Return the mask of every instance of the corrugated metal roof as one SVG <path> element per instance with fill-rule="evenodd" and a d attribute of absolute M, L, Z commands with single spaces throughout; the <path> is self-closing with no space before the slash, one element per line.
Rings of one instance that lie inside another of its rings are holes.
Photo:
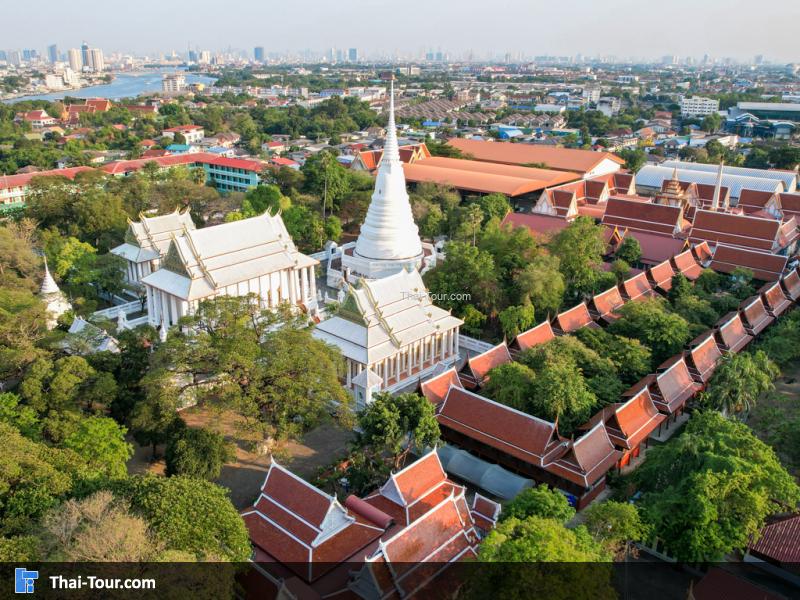
<path fill-rule="evenodd" d="M 737 175 L 749 177 L 755 177 L 782 181 L 785 187 L 785 191 L 789 191 L 795 187 L 797 182 L 797 173 L 785 170 L 772 170 L 730 166 L 723 166 L 723 175 Z M 701 163 L 696 163 L 673 160 L 669 160 L 664 162 L 659 166 L 697 171 L 718 173 L 718 165 Z"/>
<path fill-rule="evenodd" d="M 748 176 L 734 175 L 723 173 L 722 185 L 730 189 L 731 198 L 738 199 L 742 189 L 749 189 L 776 193 L 784 191 L 784 184 L 779 180 Z M 646 165 L 636 175 L 636 185 L 660 189 L 664 180 L 672 179 L 673 173 L 673 167 Z M 678 177 L 679 181 L 716 185 L 717 172 L 708 172 L 678 168 Z"/>

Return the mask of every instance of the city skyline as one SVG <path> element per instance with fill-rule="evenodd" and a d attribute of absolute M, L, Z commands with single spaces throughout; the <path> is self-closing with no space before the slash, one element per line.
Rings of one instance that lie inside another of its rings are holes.
<path fill-rule="evenodd" d="M 63 52 L 85 41 L 110 53 L 149 55 L 185 51 L 191 47 L 220 52 L 229 49 L 251 55 L 257 45 L 268 54 L 298 53 L 307 50 L 320 54 L 332 47 L 345 50 L 358 47 L 360 57 L 395 56 L 414 59 L 433 49 L 466 59 L 471 52 L 475 59 L 504 56 L 608 56 L 656 59 L 666 55 L 701 57 L 705 54 L 748 61 L 758 54 L 775 63 L 800 61 L 792 25 L 800 15 L 800 5 L 786 0 L 766 0 L 759 5 L 759 19 L 730 21 L 729 15 L 753 8 L 741 0 L 712 0 L 701 5 L 687 0 L 677 0 L 669 5 L 669 11 L 643 7 L 633 0 L 617 0 L 610 9 L 587 0 L 567 0 L 557 6 L 513 0 L 505 8 L 516 26 L 499 41 L 490 28 L 505 29 L 511 25 L 500 18 L 487 24 L 485 5 L 472 0 L 432 4 L 409 0 L 401 8 L 382 0 L 363 0 L 344 7 L 312 0 L 304 5 L 256 5 L 246 8 L 251 17 L 241 20 L 242 11 L 217 13 L 218 6 L 208 0 L 171 2 L 168 8 L 152 0 L 117 7 L 113 12 L 94 11 L 87 0 L 75 0 L 69 7 L 49 1 L 43 5 L 52 18 L 34 26 L 18 6 L 4 8 L 7 18 L 19 26 L 5 33 L 3 49 L 36 48 L 42 55 L 53 43 Z M 66 19 L 74 21 L 75 13 L 82 17 L 71 34 L 58 25 Z M 165 18 L 153 19 L 152 15 L 166 12 Z M 119 31 L 118 22 L 126 22 L 125 31 Z M 219 34 L 229 30 L 230 37 Z"/>

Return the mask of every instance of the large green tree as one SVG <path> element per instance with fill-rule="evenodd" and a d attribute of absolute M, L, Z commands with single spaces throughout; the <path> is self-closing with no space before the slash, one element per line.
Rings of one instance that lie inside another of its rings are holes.
<path fill-rule="evenodd" d="M 565 495 L 558 491 L 550 488 L 543 484 L 524 490 L 513 499 L 504 505 L 499 519 L 504 520 L 512 518 L 523 520 L 532 516 L 556 520 L 562 523 L 569 521 L 575 514 L 575 509 L 571 507 Z"/>
<path fill-rule="evenodd" d="M 172 549 L 190 553 L 198 560 L 246 561 L 250 554 L 250 541 L 244 523 L 229 499 L 226 489 L 204 480 L 182 476 L 166 477 L 149 476 L 135 476 L 117 484 L 115 491 L 130 502 L 131 509 L 145 518 L 156 537 Z"/>
<path fill-rule="evenodd" d="M 688 423 L 684 432 L 664 445 L 651 449 L 646 460 L 632 476 L 643 494 L 641 507 L 645 519 L 664 543 L 669 554 L 680 560 L 691 562 L 718 560 L 732 551 L 744 548 L 759 532 L 769 515 L 795 509 L 800 497 L 800 489 L 790 474 L 783 468 L 773 450 L 757 438 L 745 424 L 726 418 L 716 411 L 697 412 Z"/>
<path fill-rule="evenodd" d="M 586 217 L 578 217 L 567 227 L 556 234 L 550 242 L 551 253 L 560 260 L 560 268 L 566 282 L 569 296 L 574 299 L 579 299 L 588 294 L 592 293 L 602 262 L 602 258 L 606 250 L 606 244 L 603 234 L 603 227 L 594 223 L 593 219 Z"/>
<path fill-rule="evenodd" d="M 608 327 L 609 332 L 629 338 L 637 339 L 651 350 L 654 367 L 675 354 L 681 351 L 685 343 L 689 340 L 691 333 L 688 322 L 682 317 L 667 310 L 664 301 L 659 299 L 630 302 L 621 307 L 617 312 L 622 316 Z"/>
<path fill-rule="evenodd" d="M 338 375 L 342 369 L 342 359 L 337 350 L 313 337 L 303 316 L 293 316 L 287 307 L 277 312 L 260 308 L 257 297 L 251 295 L 238 297 L 221 297 L 214 300 L 201 302 L 194 314 L 182 320 L 183 329 L 173 328 L 167 341 L 160 345 L 153 356 L 152 368 L 143 381 L 148 398 L 158 406 L 169 408 L 192 400 L 234 409 L 270 441 L 296 437 L 334 413 L 344 420 L 349 414 L 350 398 L 339 384 Z"/>
<path fill-rule="evenodd" d="M 780 376 L 780 370 L 768 357 L 765 352 L 758 350 L 753 353 L 746 352 L 724 356 L 718 365 L 702 399 L 703 404 L 721 412 L 725 415 L 737 415 L 750 412 L 762 395 L 775 389 L 774 381 Z"/>

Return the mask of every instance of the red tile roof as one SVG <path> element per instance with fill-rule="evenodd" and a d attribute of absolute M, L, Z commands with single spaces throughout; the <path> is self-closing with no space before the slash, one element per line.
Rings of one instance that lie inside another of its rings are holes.
<path fill-rule="evenodd" d="M 438 405 L 444 400 L 451 385 L 458 387 L 463 387 L 455 368 L 451 367 L 440 374 L 426 380 L 421 383 L 421 393 L 426 398 L 434 405 Z"/>
<path fill-rule="evenodd" d="M 703 264 L 712 259 L 713 254 L 709 246 L 708 242 L 704 241 L 694 245 L 691 249 L 693 254 L 695 258 L 699 263 Z"/>
<path fill-rule="evenodd" d="M 164 129 L 164 132 L 179 133 L 185 132 L 189 132 L 203 129 L 203 127 L 196 125 L 191 124 L 189 125 L 182 125 Z"/>
<path fill-rule="evenodd" d="M 797 565 L 800 561 L 800 515 L 792 515 L 787 517 L 779 518 L 765 526 L 761 531 L 758 540 L 750 545 L 748 549 L 750 553 L 771 562 L 786 565 Z"/>
<path fill-rule="evenodd" d="M 778 238 L 781 222 L 774 219 L 766 219 L 736 214 L 699 210 L 695 216 L 692 228 L 688 235 L 692 244 L 703 241 L 720 242 L 732 245 L 772 252 L 779 249 L 778 244 Z"/>
<path fill-rule="evenodd" d="M 0 189 L 8 189 L 20 187 L 26 187 L 34 177 L 62 176 L 72 180 L 79 173 L 83 172 L 94 171 L 92 167 L 80 166 L 78 167 L 71 167 L 63 169 L 58 169 L 13 175 L 0 175 Z"/>
<path fill-rule="evenodd" d="M 549 321 L 544 322 L 518 335 L 512 343 L 512 345 L 520 350 L 525 350 L 532 347 L 543 344 L 551 340 L 555 337 L 552 327 Z"/>
<path fill-rule="evenodd" d="M 468 359 L 467 364 L 468 369 L 472 376 L 479 382 L 485 379 L 490 370 L 498 366 L 512 361 L 511 355 L 505 342 L 502 343 L 481 354 L 472 357 Z"/>
<path fill-rule="evenodd" d="M 376 541 L 385 531 L 363 517 L 348 511 L 332 497 L 317 489 L 273 461 L 268 472 L 259 497 L 253 507 L 243 512 L 242 516 L 253 543 L 264 552 L 290 569 L 307 581 L 313 581 Z"/>
<path fill-rule="evenodd" d="M 648 264 L 656 264 L 668 259 L 683 250 L 686 243 L 685 240 L 676 238 L 671 235 L 632 230 L 628 230 L 624 232 L 624 238 L 631 237 L 639 241 L 641 249 L 641 262 Z"/>
<path fill-rule="evenodd" d="M 751 270 L 755 278 L 764 281 L 777 281 L 781 276 L 787 264 L 788 257 L 759 251 L 719 244 L 715 249 L 713 258 L 709 266 L 713 270 L 724 273 L 731 273 L 737 268 L 745 268 Z"/>
<path fill-rule="evenodd" d="M 561 457 L 545 466 L 546 470 L 585 488 L 589 488 L 602 479 L 621 457 L 621 452 L 615 449 L 602 422 L 600 422 L 576 441 L 570 442 L 568 451 Z"/>
<path fill-rule="evenodd" d="M 652 267 L 647 271 L 648 279 L 654 287 L 659 288 L 664 291 L 669 291 L 672 286 L 672 277 L 676 274 L 669 259 Z"/>
<path fill-rule="evenodd" d="M 589 310 L 593 318 L 609 321 L 615 320 L 615 313 L 619 308 L 625 304 L 625 300 L 623 299 L 618 287 L 615 286 L 601 293 L 596 295 L 590 300 L 589 306 Z"/>
<path fill-rule="evenodd" d="M 564 219 L 553 216 L 538 214 L 512 212 L 507 214 L 502 221 L 502 225 L 510 225 L 515 228 L 518 227 L 524 227 L 528 229 L 534 237 L 548 237 L 557 233 L 568 226 L 569 222 Z"/>
<path fill-rule="evenodd" d="M 690 343 L 690 349 L 686 355 L 686 361 L 693 378 L 700 384 L 704 384 L 708 382 L 716 368 L 717 363 L 722 356 L 713 332 L 709 331 L 701 335 Z"/>
<path fill-rule="evenodd" d="M 458 496 L 449 496 L 406 528 L 381 543 L 372 555 L 367 558 L 364 569 L 370 576 L 362 578 L 375 588 L 369 595 L 378 598 L 397 598 L 414 597 L 452 564 L 468 558 L 473 559 L 477 556 L 478 538 L 463 492 Z"/>
<path fill-rule="evenodd" d="M 691 281 L 695 280 L 703 273 L 703 267 L 697 261 L 692 250 L 687 250 L 674 256 L 671 260 L 674 269 L 682 274 Z"/>
<path fill-rule="evenodd" d="M 497 163 L 522 165 L 534 163 L 545 163 L 549 169 L 587 173 L 599 166 L 602 161 L 609 160 L 621 165 L 624 161 L 612 153 L 570 149 L 520 143 L 479 141 L 461 138 L 453 138 L 448 140 L 448 144 L 473 157 L 477 160 Z"/>
<path fill-rule="evenodd" d="M 738 312 L 730 312 L 719 320 L 715 326 L 715 333 L 717 341 L 721 349 L 728 352 L 737 353 L 745 347 L 754 338 L 745 329 L 743 322 Z"/>
<path fill-rule="evenodd" d="M 654 381 L 653 396 L 654 403 L 658 410 L 668 415 L 675 414 L 702 386 L 695 382 L 692 377 L 687 364 L 682 354 L 678 354 L 660 365 Z M 706 348 L 702 351 L 711 353 L 705 359 L 712 357 L 714 352 Z"/>
<path fill-rule="evenodd" d="M 747 189 L 741 189 L 737 207 L 742 208 L 746 215 L 763 210 L 771 199 L 776 195 L 772 192 L 768 191 L 762 191 Z"/>
<path fill-rule="evenodd" d="M 756 295 L 749 298 L 742 302 L 738 308 L 747 332 L 755 336 L 764 330 L 768 325 L 774 321 L 774 317 L 768 314 L 766 307 L 760 295 Z"/>
<path fill-rule="evenodd" d="M 473 498 L 471 509 L 471 514 L 476 526 L 486 532 L 490 531 L 496 524 L 502 510 L 502 506 L 498 503 L 487 498 L 476 492 Z"/>
<path fill-rule="evenodd" d="M 781 283 L 788 297 L 793 301 L 800 299 L 800 274 L 795 268 L 782 278 Z"/>
<path fill-rule="evenodd" d="M 764 589 L 748 581 L 720 568 L 713 567 L 708 572 L 697 584 L 692 587 L 689 593 L 689 600 L 785 600 L 784 597 Z"/>
<path fill-rule="evenodd" d="M 778 194 L 784 220 L 794 217 L 800 220 L 800 193 L 781 193 Z"/>
<path fill-rule="evenodd" d="M 768 311 L 772 316 L 777 317 L 781 315 L 792 306 L 792 302 L 785 294 L 779 281 L 774 282 L 765 284 L 759 291 L 760 294 Z"/>
<path fill-rule="evenodd" d="M 656 295 L 647 278 L 646 273 L 642 272 L 624 281 L 620 285 L 620 289 L 624 298 L 630 301 L 644 299 Z"/>
<path fill-rule="evenodd" d="M 616 226 L 622 229 L 629 229 L 668 235 L 672 235 L 684 229 L 682 208 L 648 202 L 644 202 L 633 200 L 623 197 L 612 197 L 608 200 L 602 220 L 603 225 Z"/>
<path fill-rule="evenodd" d="M 553 322 L 553 328 L 556 333 L 561 334 L 571 333 L 583 327 L 599 327 L 593 319 L 585 302 L 576 306 L 557 315 Z"/>
<path fill-rule="evenodd" d="M 551 423 L 457 387 L 451 387 L 449 392 L 437 415 L 437 419 L 442 427 L 450 429 L 534 466 L 540 467 L 557 456 L 563 453 L 563 445 L 559 440 L 555 424 Z"/>
<path fill-rule="evenodd" d="M 550 182 L 544 179 L 535 179 L 491 173 L 479 172 L 474 170 L 452 167 L 443 167 L 432 164 L 427 160 L 411 163 L 403 163 L 405 178 L 410 183 L 433 183 L 451 186 L 459 190 L 482 193 L 500 193 L 513 198 L 542 190 L 549 186 Z M 506 165 L 493 165 L 497 167 Z"/>
<path fill-rule="evenodd" d="M 613 404 L 605 407 L 590 420 L 589 427 L 603 421 L 610 440 L 618 449 L 631 450 L 638 446 L 666 419 L 666 415 L 660 413 L 653 402 L 648 388 L 644 387 L 626 402 Z"/>

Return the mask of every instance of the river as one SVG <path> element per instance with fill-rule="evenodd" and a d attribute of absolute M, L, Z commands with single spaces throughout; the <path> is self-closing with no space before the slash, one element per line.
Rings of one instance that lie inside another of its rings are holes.
<path fill-rule="evenodd" d="M 175 72 L 175 69 L 160 69 L 134 73 L 124 73 L 116 74 L 114 81 L 108 84 L 91 86 L 73 90 L 68 90 L 38 95 L 25 96 L 4 100 L 5 104 L 27 100 L 59 100 L 66 96 L 78 98 L 104 98 L 115 100 L 126 98 L 133 98 L 145 94 L 162 91 L 162 77 L 164 73 Z M 212 77 L 186 72 L 186 84 L 201 83 L 209 86 L 216 80 Z"/>

